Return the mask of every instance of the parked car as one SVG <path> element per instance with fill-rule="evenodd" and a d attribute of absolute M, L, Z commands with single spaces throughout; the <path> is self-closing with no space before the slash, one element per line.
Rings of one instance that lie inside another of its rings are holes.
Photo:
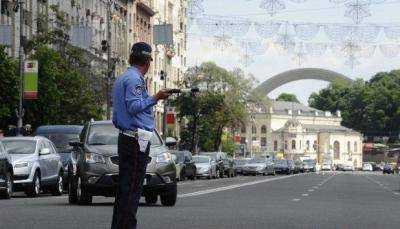
<path fill-rule="evenodd" d="M 247 164 L 247 162 L 251 159 L 244 158 L 246 159 L 235 159 L 234 161 L 234 165 L 235 173 L 238 174 L 242 174 L 242 170 L 245 164 Z"/>
<path fill-rule="evenodd" d="M 209 156 L 216 162 L 217 166 L 218 177 L 224 178 L 224 173 L 225 171 L 223 159 L 226 159 L 227 157 L 227 155 L 225 153 L 221 152 L 200 152 L 199 155 L 202 155 Z"/>
<path fill-rule="evenodd" d="M 79 142 L 71 142 L 70 144 L 75 147 L 76 157 L 73 155 L 69 169 L 69 202 L 72 204 L 91 204 L 93 196 L 98 196 L 115 197 L 116 189 L 118 182 L 118 170 L 119 160 L 117 152 L 117 145 L 119 132 L 114 126 L 111 121 L 90 121 L 84 128 Z M 145 199 L 146 203 L 155 204 L 160 196 L 161 204 L 165 206 L 171 206 L 175 205 L 177 198 L 176 167 L 171 155 L 155 129 L 151 141 L 150 154 L 151 160 L 147 166 L 142 195 Z"/>
<path fill-rule="evenodd" d="M 219 175 L 217 171 L 217 165 L 215 161 L 209 156 L 193 156 L 193 160 L 195 163 L 197 169 L 196 176 L 199 178 L 203 177 L 204 178 L 212 179 L 213 178 L 217 178 Z"/>
<path fill-rule="evenodd" d="M 173 155 L 174 159 L 177 169 L 177 176 L 178 180 L 186 180 L 187 178 L 193 180 L 196 178 L 196 166 L 194 161 L 193 160 L 191 152 L 187 151 L 177 151 L 173 150 L 169 152 Z"/>
<path fill-rule="evenodd" d="M 12 197 L 13 189 L 13 168 L 10 156 L 7 152 L 5 146 L 0 141 L 0 199 L 9 199 Z"/>
<path fill-rule="evenodd" d="M 373 166 L 369 163 L 364 163 L 362 169 L 364 171 L 373 171 Z"/>
<path fill-rule="evenodd" d="M 299 173 L 304 172 L 303 165 L 301 161 L 297 160 L 292 162 L 294 163 L 294 174 L 298 174 Z"/>
<path fill-rule="evenodd" d="M 316 172 L 316 160 L 310 159 L 305 159 L 307 160 L 303 160 L 303 167 L 305 172 Z"/>
<path fill-rule="evenodd" d="M 342 171 L 354 171 L 355 170 L 353 165 L 351 164 L 344 164 L 342 168 Z"/>
<path fill-rule="evenodd" d="M 243 175 L 275 175 L 275 170 L 274 165 L 272 160 L 264 158 L 253 158 L 249 160 L 245 166 L 244 166 L 242 171 Z"/>
<path fill-rule="evenodd" d="M 48 138 L 56 147 L 59 154 L 60 155 L 64 170 L 65 171 L 68 171 L 68 165 L 71 160 L 71 155 L 73 148 L 69 144 L 69 142 L 79 141 L 79 137 L 81 132 L 82 132 L 83 126 L 75 125 L 54 125 L 52 126 L 42 126 L 38 127 L 35 133 L 36 136 L 42 136 Z M 63 177 L 64 185 L 64 190 L 68 190 L 68 174 L 69 173 L 65 172 Z"/>
<path fill-rule="evenodd" d="M 383 174 L 394 174 L 394 169 L 392 165 L 388 163 L 384 165 L 383 170 Z"/>
<path fill-rule="evenodd" d="M 61 195 L 63 192 L 63 176 L 64 170 L 60 159 L 60 155 L 57 152 L 55 147 L 51 141 L 44 137 L 35 136 L 37 137 L 7 137 L 2 140 L 11 158 L 12 164 L 14 169 L 13 174 L 14 190 L 24 190 L 29 197 L 35 197 L 39 195 L 41 191 L 49 191 L 54 195 Z"/>
<path fill-rule="evenodd" d="M 233 159 L 228 157 L 229 158 L 222 159 L 222 160 L 224 164 L 224 175 L 230 178 L 231 177 L 237 176 L 236 175 L 234 167 L 234 161 Z"/>
<path fill-rule="evenodd" d="M 330 163 L 323 163 L 322 167 L 321 165 L 321 170 L 324 171 L 331 171 L 332 169 L 332 164 Z"/>
<path fill-rule="evenodd" d="M 279 174 L 291 174 L 293 172 L 290 167 L 289 164 L 288 160 L 284 159 L 279 159 L 281 160 L 276 160 L 274 163 L 274 168 L 276 173 Z"/>

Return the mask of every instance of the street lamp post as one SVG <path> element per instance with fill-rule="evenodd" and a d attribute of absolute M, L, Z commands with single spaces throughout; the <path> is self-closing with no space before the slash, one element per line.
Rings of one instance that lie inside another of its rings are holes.
<path fill-rule="evenodd" d="M 19 70 L 20 82 L 19 87 L 20 91 L 19 98 L 19 106 L 17 114 L 18 119 L 17 128 L 17 135 L 21 135 L 22 133 L 23 120 L 24 112 L 23 108 L 24 92 L 24 54 L 23 45 L 24 25 L 24 11 L 23 13 L 24 0 L 21 0 L 18 2 L 19 6 L 20 16 L 20 20 L 19 27 L 20 25 L 19 38 L 20 43 L 19 50 Z"/>

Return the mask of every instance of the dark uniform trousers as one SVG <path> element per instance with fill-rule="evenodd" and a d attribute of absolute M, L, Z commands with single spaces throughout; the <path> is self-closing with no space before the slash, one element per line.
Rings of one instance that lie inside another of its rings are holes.
<path fill-rule="evenodd" d="M 123 134 L 119 134 L 118 141 L 119 169 L 119 181 L 114 205 L 112 225 L 110 229 L 136 229 L 137 223 L 136 215 L 143 186 L 143 181 L 145 176 L 149 155 L 150 146 L 148 146 L 145 153 L 141 152 L 138 142 L 136 138 L 127 136 Z"/>

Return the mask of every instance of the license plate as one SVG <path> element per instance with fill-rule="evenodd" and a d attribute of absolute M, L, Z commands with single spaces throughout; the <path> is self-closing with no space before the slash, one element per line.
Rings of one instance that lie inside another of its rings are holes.
<path fill-rule="evenodd" d="M 146 185 L 147 185 L 147 179 L 145 177 L 143 181 L 143 186 Z"/>

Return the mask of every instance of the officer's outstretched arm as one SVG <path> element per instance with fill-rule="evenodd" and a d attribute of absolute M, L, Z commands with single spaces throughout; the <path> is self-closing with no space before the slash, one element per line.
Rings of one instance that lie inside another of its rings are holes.
<path fill-rule="evenodd" d="M 143 111 L 149 107 L 154 105 L 157 104 L 157 100 L 154 97 L 150 96 L 146 98 L 143 98 L 143 90 L 142 85 L 138 82 L 131 82 L 133 83 L 128 83 L 126 86 L 125 99 L 127 106 L 128 112 L 134 115 L 139 113 Z"/>

